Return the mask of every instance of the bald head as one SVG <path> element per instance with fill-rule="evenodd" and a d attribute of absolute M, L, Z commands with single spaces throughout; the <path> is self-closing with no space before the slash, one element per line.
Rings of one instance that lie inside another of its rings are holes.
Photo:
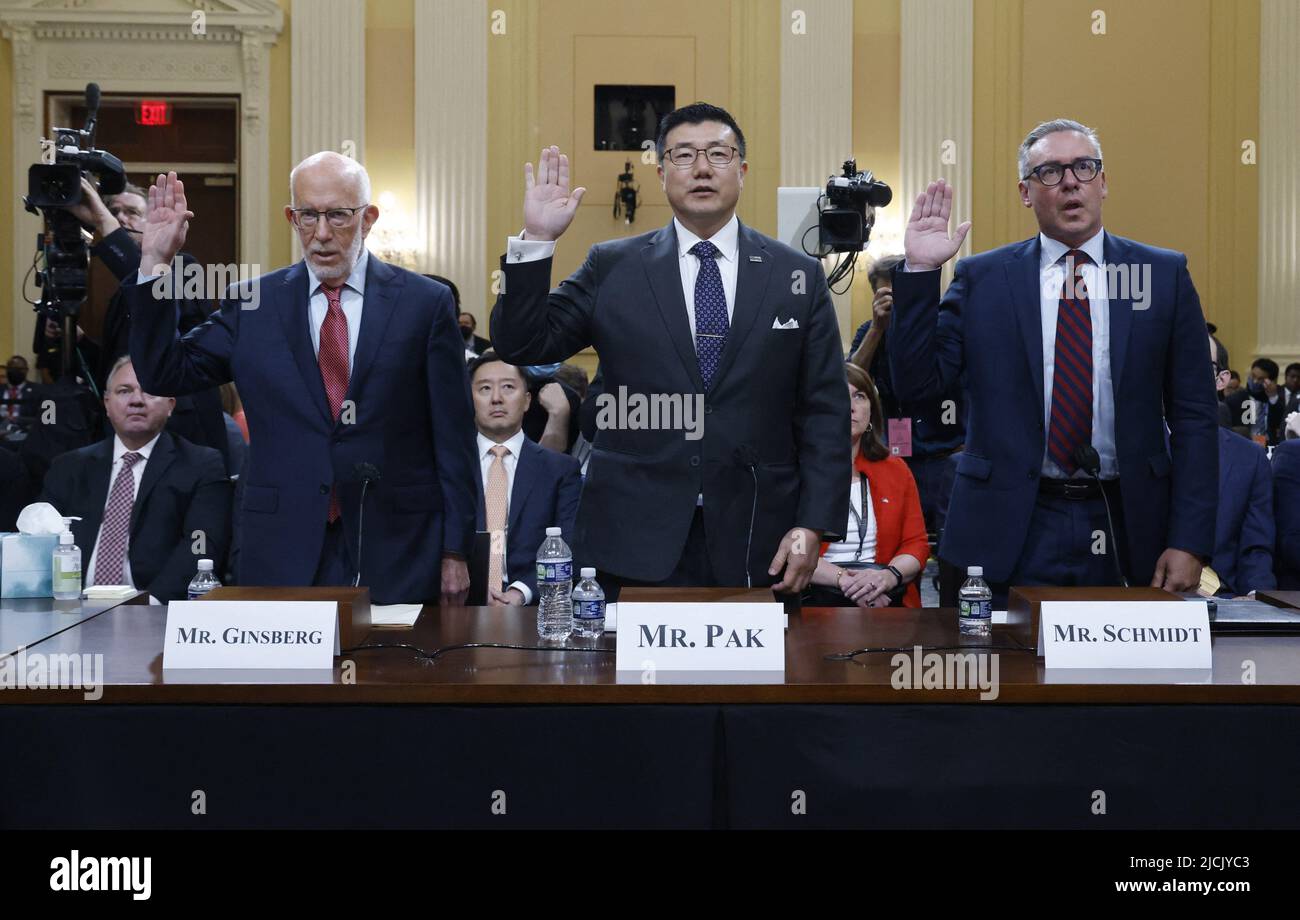
<path fill-rule="evenodd" d="M 371 183 L 367 172 L 361 164 L 355 160 L 333 151 L 322 151 L 307 157 L 294 167 L 290 174 L 291 200 L 296 208 L 301 197 L 300 182 L 308 183 L 314 186 L 323 183 L 351 195 L 356 199 L 350 207 L 369 203 L 371 194 Z"/>

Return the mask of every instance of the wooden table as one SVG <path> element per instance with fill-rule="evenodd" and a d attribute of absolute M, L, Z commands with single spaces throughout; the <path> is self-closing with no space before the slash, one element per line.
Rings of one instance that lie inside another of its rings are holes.
<path fill-rule="evenodd" d="M 163 608 L 121 607 L 46 639 L 31 651 L 103 655 L 104 696 L 91 703 L 77 690 L 0 691 L 0 737 L 25 739 L 0 765 L 0 826 L 992 826 L 1295 826 L 1300 823 L 1300 783 L 1300 637 L 1215 636 L 1213 672 L 1177 675 L 1051 672 L 994 626 L 991 652 L 958 635 L 954 610 L 807 610 L 790 617 L 785 680 L 772 684 L 646 684 L 615 672 L 612 635 L 590 644 L 605 651 L 565 652 L 485 648 L 433 651 L 464 643 L 537 644 L 534 610 L 425 608 L 414 629 L 372 631 L 366 644 L 416 646 L 354 650 L 307 684 L 291 675 L 178 674 L 161 669 Z M 826 656 L 862 648 L 907 649 L 919 646 L 956 649 L 997 668 L 996 699 L 977 688 L 897 689 L 896 652 L 872 652 L 844 662 Z M 200 788 L 211 804 L 205 817 L 190 814 L 190 796 Z M 1107 815 L 1093 814 L 1089 796 L 1097 789 L 1111 797 Z M 512 802 L 504 817 L 490 811 L 496 791 Z M 795 789 L 807 796 L 807 815 L 790 811 Z"/>

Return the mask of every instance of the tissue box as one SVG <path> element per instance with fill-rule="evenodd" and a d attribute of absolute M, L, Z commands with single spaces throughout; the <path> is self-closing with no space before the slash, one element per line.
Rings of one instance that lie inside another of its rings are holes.
<path fill-rule="evenodd" d="M 53 553 L 58 545 L 58 535 L 39 535 L 8 533 L 0 536 L 0 598 L 53 598 Z"/>

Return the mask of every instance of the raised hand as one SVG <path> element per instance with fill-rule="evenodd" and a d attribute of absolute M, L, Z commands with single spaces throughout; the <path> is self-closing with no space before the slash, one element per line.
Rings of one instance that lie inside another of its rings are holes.
<path fill-rule="evenodd" d="M 561 154 L 557 145 L 541 150 L 536 175 L 531 163 L 525 163 L 525 186 L 524 213 L 525 235 L 527 239 L 555 240 L 567 229 L 586 190 L 583 186 L 570 191 L 569 161 L 567 155 Z"/>
<path fill-rule="evenodd" d="M 178 179 L 175 172 L 170 172 L 166 175 L 159 174 L 155 183 L 151 185 L 148 192 L 146 221 L 141 240 L 141 269 L 147 274 L 155 274 L 158 266 L 168 266 L 183 245 L 187 235 L 188 223 L 195 215 L 188 210 L 182 181 Z"/>
<path fill-rule="evenodd" d="M 929 184 L 925 192 L 918 196 L 905 230 L 904 248 L 907 268 L 914 271 L 924 271 L 938 268 L 955 255 L 963 243 L 971 225 L 967 220 L 957 227 L 956 233 L 950 237 L 948 227 L 952 209 L 953 189 L 943 178 Z"/>

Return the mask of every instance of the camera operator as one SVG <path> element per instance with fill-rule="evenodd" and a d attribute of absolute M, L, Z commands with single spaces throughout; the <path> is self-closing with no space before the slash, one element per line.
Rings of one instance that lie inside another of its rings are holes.
<path fill-rule="evenodd" d="M 67 207 L 68 211 L 96 235 L 90 251 L 119 281 L 136 276 L 140 263 L 139 239 L 144 228 L 147 204 L 145 191 L 129 183 L 121 193 L 102 200 L 91 182 L 82 178 L 82 201 Z M 177 399 L 176 407 L 167 425 L 167 430 L 196 444 L 216 448 L 226 457 L 228 446 L 219 390 L 213 389 Z M 117 360 L 129 352 L 130 312 L 119 287 L 113 291 L 104 317 L 101 338 L 97 348 L 87 349 L 83 330 L 78 328 L 78 347 L 92 374 L 96 390 L 103 393 L 109 371 Z M 181 299 L 177 331 L 182 335 L 204 322 L 211 311 L 211 303 L 202 299 Z M 62 335 L 61 324 L 47 319 L 38 324 L 35 347 L 38 354 L 47 354 L 50 340 L 57 343 Z M 187 263 L 197 261 L 186 252 L 179 255 Z"/>

